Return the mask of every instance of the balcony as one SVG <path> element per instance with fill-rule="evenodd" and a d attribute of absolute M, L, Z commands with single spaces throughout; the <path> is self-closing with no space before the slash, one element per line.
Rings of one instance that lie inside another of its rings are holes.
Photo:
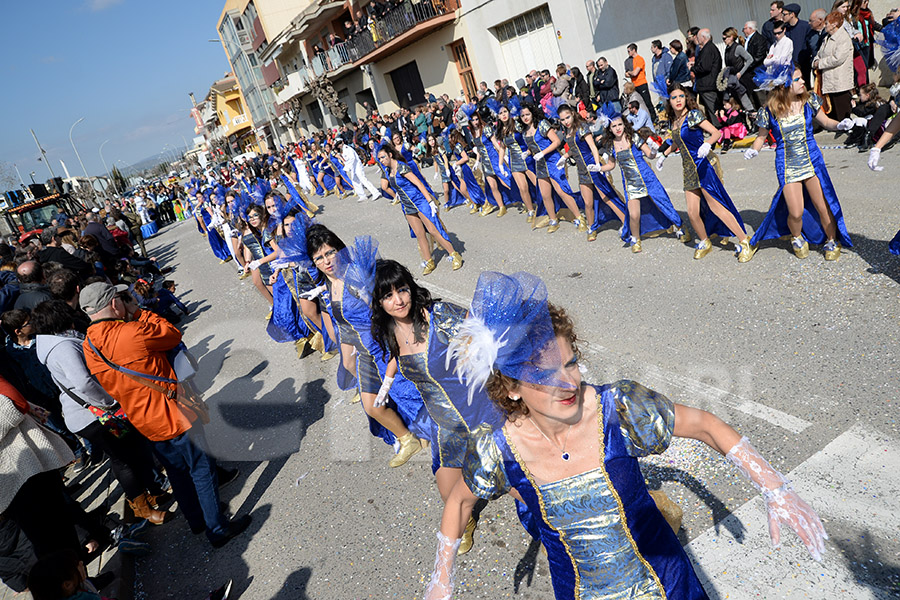
<path fill-rule="evenodd" d="M 288 102 L 294 97 L 305 92 L 307 87 L 308 71 L 305 67 L 301 67 L 297 72 L 287 74 L 287 85 L 280 90 L 276 95 L 276 100 L 278 104 L 284 104 Z"/>
<path fill-rule="evenodd" d="M 455 19 L 455 12 L 459 5 L 458 0 L 425 0 L 415 3 L 406 0 L 395 6 L 385 15 L 375 21 L 374 32 L 370 26 L 369 32 L 354 37 L 343 44 L 348 47 L 344 50 L 356 66 L 376 61 L 414 42 Z"/>
<path fill-rule="evenodd" d="M 339 70 L 346 65 L 351 65 L 355 62 L 351 55 L 352 49 L 348 42 L 342 42 L 334 46 L 328 50 L 315 55 L 310 60 L 312 71 L 315 77 L 319 77 L 324 73 L 332 73 Z"/>

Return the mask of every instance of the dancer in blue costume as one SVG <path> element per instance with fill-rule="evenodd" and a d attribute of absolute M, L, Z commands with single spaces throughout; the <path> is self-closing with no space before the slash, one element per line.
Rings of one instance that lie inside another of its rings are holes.
<path fill-rule="evenodd" d="M 532 228 L 548 227 L 548 233 L 555 233 L 559 228 L 559 217 L 554 193 L 559 196 L 567 209 L 574 215 L 575 225 L 580 227 L 583 214 L 566 179 L 564 168 L 557 167 L 560 160 L 559 149 L 563 147 L 563 142 L 538 105 L 526 104 L 521 109 L 519 117 L 526 143 L 535 163 L 535 173 L 538 183 L 537 188 L 549 221 L 536 218 Z"/>
<path fill-rule="evenodd" d="M 201 203 L 199 208 L 204 228 L 207 233 L 207 238 L 214 255 L 223 263 L 230 261 L 232 258 L 225 241 L 219 231 L 221 227 L 220 218 L 216 211 L 212 199 L 207 199 Z"/>
<path fill-rule="evenodd" d="M 417 285 L 408 269 L 393 260 L 381 260 L 377 264 L 372 307 L 372 333 L 376 340 L 399 366 L 399 372 L 415 385 L 436 427 L 432 448 L 432 468 L 442 500 L 446 501 L 455 486 L 462 484 L 462 467 L 471 433 L 486 423 L 489 427 L 500 427 L 504 417 L 481 391 L 471 396 L 453 371 L 454 364 L 448 353 L 448 344 L 457 333 L 468 311 L 463 307 L 433 299 L 427 289 Z M 460 516 L 466 524 L 462 543 L 457 552 L 462 554 L 471 550 L 476 522 L 470 505 L 466 514 Z"/>
<path fill-rule="evenodd" d="M 434 181 L 440 180 L 443 189 L 445 201 L 444 206 L 446 210 L 472 202 L 461 186 L 459 180 L 454 171 L 451 157 L 441 141 L 433 134 L 428 134 L 426 138 L 426 155 L 433 160 L 435 172 Z"/>
<path fill-rule="evenodd" d="M 410 228 L 415 235 L 423 262 L 423 275 L 427 275 L 434 271 L 436 266 L 429 243 L 425 236 L 426 232 L 446 251 L 454 271 L 462 267 L 463 261 L 461 256 L 454 248 L 439 216 L 435 200 L 427 191 L 424 185 L 403 159 L 402 155 L 390 144 L 382 144 L 377 153 L 378 161 L 385 166 L 390 183 L 401 199 L 403 211 Z"/>
<path fill-rule="evenodd" d="M 310 165 L 315 175 L 319 187 L 325 190 L 324 196 L 329 196 L 336 187 L 341 196 L 345 195 L 346 191 L 343 187 L 340 178 L 336 178 L 334 170 L 325 152 L 319 148 L 318 144 L 313 142 L 310 147 Z"/>
<path fill-rule="evenodd" d="M 677 84 L 669 87 L 669 97 L 666 103 L 666 114 L 670 124 L 673 144 L 657 157 L 657 169 L 661 170 L 665 160 L 676 148 L 680 151 L 682 162 L 685 194 L 689 218 L 698 240 L 695 248 L 694 259 L 702 259 L 713 249 L 709 236 L 714 234 L 724 237 L 734 236 L 739 240 L 738 253 L 738 262 L 749 262 L 755 251 L 745 230 L 741 216 L 729 196 L 717 171 L 718 157 L 710 150 L 722 135 L 700 112 L 694 97 Z M 709 134 L 709 138 L 704 140 L 704 134 Z"/>
<path fill-rule="evenodd" d="M 391 376 L 387 370 L 387 355 L 371 337 L 371 312 L 369 291 L 351 283 L 364 280 L 364 276 L 347 275 L 355 258 L 362 264 L 358 266 L 366 272 L 368 264 L 374 281 L 375 246 L 370 242 L 366 251 L 361 249 L 354 258 L 341 239 L 323 225 L 315 224 L 307 229 L 307 253 L 319 271 L 317 283 L 326 287 L 321 296 L 328 311 L 339 344 L 341 359 L 338 369 L 338 386 L 345 390 L 356 388 L 369 419 L 371 432 L 390 444 L 396 439 L 400 449 L 389 463 L 391 467 L 399 467 L 422 449 L 420 437 L 430 438 L 431 421 L 427 418 L 421 400 L 397 393 L 401 385 L 393 396 L 397 402 L 375 405 L 384 379 Z M 409 428 L 419 428 L 418 435 Z"/>
<path fill-rule="evenodd" d="M 244 248 L 244 259 L 254 284 L 265 300 L 271 305 L 273 301 L 272 293 L 267 283 L 272 273 L 268 264 L 261 264 L 256 270 L 250 267 L 251 261 L 261 261 L 267 257 L 271 251 L 265 243 L 264 236 L 266 232 L 268 214 L 263 205 L 251 203 L 248 196 L 241 194 L 241 212 L 244 217 L 244 225 L 242 229 L 242 244 Z"/>
<path fill-rule="evenodd" d="M 414 173 L 424 185 L 431 196 L 436 197 L 436 195 L 426 179 L 422 174 L 418 164 L 412 152 L 408 143 L 404 141 L 403 136 L 398 132 L 391 134 L 390 142 L 397 151 L 402 155 L 403 159 Z"/>
<path fill-rule="evenodd" d="M 352 185 L 346 173 L 343 168 L 343 162 L 341 158 L 334 153 L 334 149 L 331 144 L 326 142 L 324 145 L 324 151 L 326 159 L 326 166 L 331 168 L 342 197 L 352 195 Z"/>
<path fill-rule="evenodd" d="M 853 247 L 844 222 L 841 207 L 813 133 L 814 122 L 831 131 L 852 129 L 853 119 L 846 119 L 840 123 L 826 116 L 819 97 L 807 91 L 800 70 L 788 64 L 761 72 L 754 80 L 763 89 L 770 90 L 766 106 L 759 110 L 757 116 L 758 135 L 753 145 L 745 151 L 745 158 L 749 160 L 757 156 L 770 131 L 776 142 L 775 163 L 779 186 L 768 212 L 752 237 L 751 244 L 756 247 L 761 241 L 791 235 L 791 247 L 798 258 L 803 259 L 809 257 L 809 242 L 823 246 L 825 260 L 833 261 L 839 258 L 841 246 Z"/>
<path fill-rule="evenodd" d="M 449 349 L 457 358 L 457 369 L 471 389 L 486 387 L 488 395 L 508 418 L 501 428 L 484 427 L 473 434 L 463 468 L 464 486 L 456 486 L 444 508 L 434 572 L 425 595 L 426 600 L 442 600 L 451 598 L 456 549 L 465 524 L 461 517 L 477 498 L 493 499 L 508 493 L 526 504 L 538 520 L 541 541 L 547 553 L 556 600 L 595 600 L 633 598 L 703 599 L 708 598 L 675 534 L 648 493 L 637 458 L 665 451 L 674 435 L 700 440 L 725 456 L 764 494 L 772 543 L 779 545 L 782 526 L 795 530 L 815 560 L 822 560 L 827 535 L 815 511 L 792 490 L 790 482 L 770 465 L 739 433 L 711 413 L 678 404 L 632 380 L 597 386 L 582 383 L 575 326 L 564 310 L 548 303 L 542 281 L 524 272 L 510 276 L 487 272 L 480 277 L 469 316 Z"/>
<path fill-rule="evenodd" d="M 534 163 L 524 139 L 518 119 L 520 105 L 517 97 L 513 97 L 507 105 L 501 105 L 497 110 L 497 124 L 495 133 L 494 142 L 497 148 L 503 170 L 509 172 L 512 181 L 518 190 L 519 196 L 526 206 L 526 223 L 533 223 L 535 219 L 535 209 L 532 192 L 532 188 L 536 188 L 537 182 L 534 172 Z"/>
<path fill-rule="evenodd" d="M 485 191 L 488 192 L 487 198 L 488 202 L 483 205 L 480 215 L 485 217 L 499 207 L 498 217 L 504 216 L 507 211 L 506 202 L 501 187 L 508 191 L 509 187 L 507 183 L 503 183 L 497 178 L 504 177 L 508 180 L 509 174 L 505 169 L 501 170 L 498 151 L 493 144 L 494 130 L 483 122 L 481 115 L 477 110 L 472 110 L 469 116 L 469 128 L 475 152 L 476 167 L 481 169 L 485 182 Z"/>
<path fill-rule="evenodd" d="M 460 188 L 469 200 L 471 215 L 479 212 L 487 200 L 487 196 L 469 165 L 469 159 L 474 157 L 474 152 L 468 149 L 468 145 L 464 133 L 453 125 L 449 125 L 442 133 L 449 145 L 453 159 L 452 166 L 454 172 L 459 181 Z M 473 154 L 470 158 L 469 151 Z"/>
<path fill-rule="evenodd" d="M 644 157 L 655 158 L 656 152 L 634 132 L 631 123 L 615 110 L 609 103 L 603 107 L 605 117 L 609 120 L 600 145 L 610 156 L 610 161 L 600 169 L 609 172 L 618 164 L 621 171 L 629 217 L 622 230 L 622 239 L 631 246 L 632 252 L 637 253 L 642 251 L 641 235 L 662 230 L 673 230 L 680 241 L 690 243 L 690 236 L 683 231 L 681 218 L 672 204 L 664 188 Z"/>
<path fill-rule="evenodd" d="M 625 223 L 624 204 L 610 183 L 605 174 L 601 173 L 601 163 L 596 141 L 588 125 L 577 111 L 569 105 L 563 104 L 556 109 L 564 130 L 569 151 L 559 160 L 563 161 L 571 157 L 575 160 L 581 195 L 585 205 L 586 216 L 578 230 L 588 232 L 587 238 L 588 242 L 596 240 L 599 228 L 605 223 L 615 220 Z"/>
<path fill-rule="evenodd" d="M 289 178 L 287 174 L 282 174 L 280 178 L 286 189 L 291 199 L 291 204 L 298 206 L 305 211 L 308 217 L 312 218 L 321 207 L 310 202 L 308 198 L 298 189 L 294 182 Z"/>

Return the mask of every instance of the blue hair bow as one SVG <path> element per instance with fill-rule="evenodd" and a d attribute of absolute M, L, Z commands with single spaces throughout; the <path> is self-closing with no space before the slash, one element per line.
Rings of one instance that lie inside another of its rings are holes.
<path fill-rule="evenodd" d="M 886 62 L 893 72 L 897 72 L 900 67 L 900 18 L 896 18 L 882 29 L 882 38 L 877 39 L 877 43 L 881 46 Z"/>
<path fill-rule="evenodd" d="M 789 87 L 792 82 L 792 78 L 794 67 L 791 63 L 785 63 L 783 64 L 774 64 L 767 67 L 761 67 L 756 70 L 753 80 L 758 86 L 757 90 L 771 91 L 779 87 Z"/>

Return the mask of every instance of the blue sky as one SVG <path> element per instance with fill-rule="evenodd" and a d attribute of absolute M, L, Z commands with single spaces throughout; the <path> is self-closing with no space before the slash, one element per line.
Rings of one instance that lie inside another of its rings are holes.
<path fill-rule="evenodd" d="M 0 162 L 17 165 L 26 183 L 30 183 L 29 172 L 35 171 L 35 181 L 42 182 L 50 177 L 46 164 L 37 161 L 39 154 L 28 129 L 33 127 L 57 176 L 62 176 L 61 159 L 73 176 L 83 174 L 69 141 L 69 129 L 81 116 L 85 119 L 74 128 L 73 139 L 88 171 L 92 175 L 104 173 L 98 149 L 104 141 L 103 156 L 110 168 L 120 160 L 127 165 L 162 151 L 164 146 L 179 147 L 194 137 L 189 91 L 202 101 L 212 83 L 230 69 L 222 45 L 206 41 L 217 38 L 216 24 L 225 0 L 38 0 L 4 3 L 4 32 L 2 39 L 6 58 L 0 67 L 4 84 L 0 105 L 3 124 L 0 140 Z"/>

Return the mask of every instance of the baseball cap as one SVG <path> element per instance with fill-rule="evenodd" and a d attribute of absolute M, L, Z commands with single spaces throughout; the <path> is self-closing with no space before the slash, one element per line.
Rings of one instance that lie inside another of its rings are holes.
<path fill-rule="evenodd" d="M 79 296 L 79 304 L 83 311 L 88 315 L 92 315 L 104 309 L 111 301 L 116 294 L 127 291 L 129 286 L 123 284 L 115 285 L 105 282 L 97 282 L 89 285 L 82 289 Z"/>
<path fill-rule="evenodd" d="M 801 6 L 796 3 L 791 3 L 783 6 L 783 12 L 789 12 L 793 13 L 799 17 L 801 10 Z"/>

